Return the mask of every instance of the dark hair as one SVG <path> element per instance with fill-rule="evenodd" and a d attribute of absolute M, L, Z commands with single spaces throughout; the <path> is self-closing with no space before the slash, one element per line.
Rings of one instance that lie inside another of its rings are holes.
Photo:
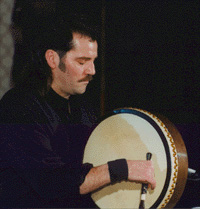
<path fill-rule="evenodd" d="M 48 91 L 51 85 L 52 81 L 52 73 L 50 68 L 47 63 L 45 58 L 45 54 L 46 50 L 51 49 L 55 50 L 61 58 L 73 47 L 72 42 L 73 36 L 73 32 L 76 32 L 86 36 L 90 37 L 93 41 L 98 40 L 98 35 L 97 26 L 92 23 L 86 16 L 74 14 L 72 15 L 50 14 L 52 15 L 40 18 L 33 16 L 32 20 L 26 20 L 23 27 L 23 38 L 25 49 L 29 50 L 25 58 L 27 61 L 25 65 L 22 69 L 17 69 L 12 75 L 12 79 L 14 86 L 27 87 L 25 88 L 38 90 L 40 94 L 44 96 Z"/>

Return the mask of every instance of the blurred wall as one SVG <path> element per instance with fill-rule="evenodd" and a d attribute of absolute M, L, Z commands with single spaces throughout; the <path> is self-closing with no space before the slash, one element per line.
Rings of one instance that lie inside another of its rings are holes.
<path fill-rule="evenodd" d="M 14 44 L 12 36 L 10 30 L 12 14 L 13 9 L 14 5 L 14 0 L 1 0 L 0 3 L 0 99 L 4 94 L 10 87 L 10 74 L 13 60 L 14 48 Z"/>

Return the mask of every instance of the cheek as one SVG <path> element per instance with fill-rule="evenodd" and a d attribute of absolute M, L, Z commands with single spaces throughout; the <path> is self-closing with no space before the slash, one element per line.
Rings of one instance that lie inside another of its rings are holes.
<path fill-rule="evenodd" d="M 77 64 L 75 64 L 69 63 L 66 67 L 66 71 L 68 71 L 69 76 L 74 77 L 79 77 L 83 74 L 84 70 L 85 69 L 81 66 Z"/>

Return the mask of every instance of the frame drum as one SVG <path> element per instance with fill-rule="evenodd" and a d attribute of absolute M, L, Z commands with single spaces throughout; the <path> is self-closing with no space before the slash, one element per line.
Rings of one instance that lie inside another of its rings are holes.
<path fill-rule="evenodd" d="M 186 149 L 184 143 L 180 134 L 173 124 L 167 119 L 162 116 L 156 116 L 151 113 L 141 109 L 125 108 L 114 110 L 110 115 L 102 120 L 94 130 L 90 136 L 85 148 L 84 154 L 83 163 L 89 162 L 96 166 L 104 164 L 112 160 L 123 158 L 131 160 L 146 160 L 146 153 L 151 151 L 155 172 L 156 186 L 155 190 L 148 189 L 145 202 L 145 208 L 173 208 L 182 195 L 187 180 L 188 164 L 188 159 Z M 141 189 L 141 184 L 127 181 L 123 181 L 113 185 L 109 185 L 102 188 L 97 191 L 93 192 L 91 196 L 96 205 L 100 208 L 139 208 Z"/>

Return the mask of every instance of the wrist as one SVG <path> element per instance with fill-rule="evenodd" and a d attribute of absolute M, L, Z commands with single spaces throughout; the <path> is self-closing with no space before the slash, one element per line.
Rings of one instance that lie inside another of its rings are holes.
<path fill-rule="evenodd" d="M 109 161 L 108 164 L 108 168 L 110 176 L 110 181 L 112 184 L 123 181 L 124 180 L 128 180 L 128 165 L 126 159 L 117 159 L 119 160 Z"/>

